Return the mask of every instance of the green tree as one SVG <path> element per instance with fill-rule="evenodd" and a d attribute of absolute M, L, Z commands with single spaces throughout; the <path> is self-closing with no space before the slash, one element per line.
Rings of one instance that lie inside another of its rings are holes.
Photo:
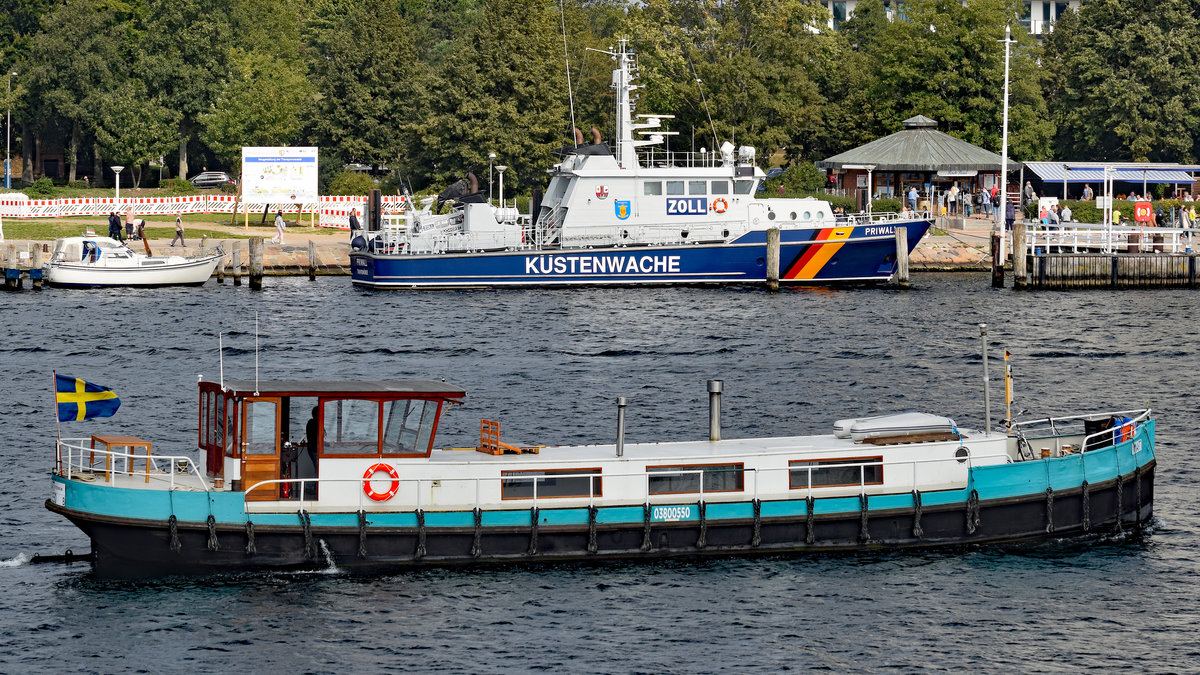
<path fill-rule="evenodd" d="M 98 121 L 95 131 L 96 139 L 108 157 L 123 165 L 130 167 L 135 187 L 141 186 L 142 166 L 169 151 L 174 144 L 178 113 L 159 104 L 156 98 L 149 95 L 141 80 L 127 80 L 109 92 L 105 113 Z"/>
<path fill-rule="evenodd" d="M 1200 126 L 1200 77 L 1195 68 L 1179 66 L 1194 63 L 1200 54 L 1200 15 L 1194 3 L 1181 0 L 1155 0 L 1139 3 L 1124 3 L 1113 0 L 1086 2 L 1078 13 L 1061 17 L 1046 43 L 1047 91 L 1053 119 L 1059 131 L 1054 142 L 1061 157 L 1078 160 L 1195 161 L 1200 154 L 1196 131 Z"/>
<path fill-rule="evenodd" d="M 230 20 L 233 0 L 146 0 L 144 32 L 140 41 L 141 51 L 137 69 L 143 75 L 149 90 L 155 92 L 163 104 L 178 115 L 177 131 L 179 147 L 178 175 L 185 178 L 189 172 L 188 145 L 196 132 L 199 115 L 211 109 L 229 76 L 229 51 L 232 38 Z"/>

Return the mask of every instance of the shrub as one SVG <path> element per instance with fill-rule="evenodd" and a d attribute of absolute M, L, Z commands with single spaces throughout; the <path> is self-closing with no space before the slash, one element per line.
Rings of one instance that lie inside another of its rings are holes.
<path fill-rule="evenodd" d="M 879 198 L 872 201 L 872 211 L 875 213 L 899 213 L 902 209 L 901 199 L 895 198 Z"/>
<path fill-rule="evenodd" d="M 786 190 L 798 192 L 814 192 L 824 187 L 826 181 L 825 177 L 813 162 L 804 162 L 790 167 L 783 173 L 780 179 Z"/>
<path fill-rule="evenodd" d="M 34 181 L 25 191 L 28 197 L 35 199 L 49 199 L 54 197 L 55 191 L 52 180 L 44 177 Z"/>
<path fill-rule="evenodd" d="M 67 187 L 74 189 L 85 189 L 91 186 L 83 180 L 68 181 Z"/>
<path fill-rule="evenodd" d="M 343 170 L 337 174 L 329 184 L 327 194 L 333 195 L 364 196 L 368 194 L 369 190 L 378 188 L 375 181 L 367 174 L 347 170 Z"/>
<path fill-rule="evenodd" d="M 194 194 L 198 193 L 198 189 L 188 180 L 181 178 L 164 179 L 160 184 L 160 187 L 167 196 L 180 196 Z"/>
<path fill-rule="evenodd" d="M 235 184 L 226 182 L 219 185 L 219 191 L 226 194 L 239 194 L 239 186 Z"/>

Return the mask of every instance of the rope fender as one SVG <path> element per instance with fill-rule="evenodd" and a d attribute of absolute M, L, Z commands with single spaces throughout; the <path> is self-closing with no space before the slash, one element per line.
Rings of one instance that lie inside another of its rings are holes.
<path fill-rule="evenodd" d="M 474 523 L 474 537 L 470 553 L 472 557 L 477 558 L 481 555 L 482 513 L 481 509 L 477 507 L 473 509 Z"/>
<path fill-rule="evenodd" d="M 215 518 L 211 513 L 206 519 L 206 523 L 208 532 L 207 545 L 207 550 L 211 551 L 215 551 L 219 550 L 219 543 L 217 538 Z"/>
<path fill-rule="evenodd" d="M 753 526 L 751 542 L 751 546 L 755 548 L 759 547 L 761 543 L 761 499 L 754 499 L 752 503 L 753 509 Z"/>
<path fill-rule="evenodd" d="M 869 517 L 868 513 L 869 505 L 868 503 L 869 499 L 865 493 L 860 493 L 860 528 L 859 539 L 861 543 L 868 543 L 872 540 L 869 531 Z"/>
<path fill-rule="evenodd" d="M 245 548 L 245 553 L 248 555 L 256 555 L 255 534 L 253 521 L 247 520 L 245 527 L 245 531 L 247 542 Z"/>
<path fill-rule="evenodd" d="M 1123 487 L 1124 481 L 1122 476 L 1119 473 L 1116 478 L 1116 524 L 1118 534 L 1123 534 L 1123 514 L 1124 506 Z"/>
<path fill-rule="evenodd" d="M 1045 530 L 1049 534 L 1054 533 L 1055 529 L 1053 514 L 1054 500 L 1054 492 L 1053 488 L 1048 486 L 1046 490 L 1046 516 L 1047 522 Z"/>
<path fill-rule="evenodd" d="M 169 547 L 171 551 L 178 553 L 181 549 L 181 543 L 178 534 L 177 517 L 173 514 L 168 518 L 169 542 Z"/>
<path fill-rule="evenodd" d="M 706 503 L 702 500 L 698 502 L 699 518 L 700 522 L 699 531 L 699 535 L 695 545 L 697 549 L 702 549 L 706 547 L 706 533 L 707 529 L 706 514 Z"/>
<path fill-rule="evenodd" d="M 304 546 L 303 557 L 307 559 L 312 557 L 315 551 L 311 529 L 311 521 L 307 513 L 302 509 L 297 511 L 301 524 L 305 541 Z"/>
<path fill-rule="evenodd" d="M 815 499 L 811 496 L 806 497 L 806 524 L 805 543 L 810 545 L 814 543 L 815 539 L 814 527 L 815 521 L 815 517 L 814 513 L 815 507 Z"/>
<path fill-rule="evenodd" d="M 357 513 L 358 519 L 358 530 L 359 537 L 357 554 L 359 558 L 366 558 L 367 554 L 366 549 L 366 542 L 367 534 L 366 530 L 367 524 L 367 520 L 365 511 L 360 509 Z"/>
<path fill-rule="evenodd" d="M 979 499 L 977 490 L 973 489 L 972 490 L 966 504 L 966 527 L 968 534 L 974 534 L 977 530 L 980 524 L 980 514 Z"/>
<path fill-rule="evenodd" d="M 426 556 L 426 537 L 425 514 L 423 509 L 417 509 L 416 516 L 418 525 L 417 546 L 414 556 L 418 560 Z"/>
<path fill-rule="evenodd" d="M 540 517 L 540 509 L 537 506 L 531 507 L 531 516 L 530 539 L 527 555 L 533 556 L 537 554 L 538 550 L 538 533 Z"/>
<path fill-rule="evenodd" d="M 1090 484 L 1086 481 L 1082 481 L 1082 527 L 1084 532 L 1088 532 L 1091 528 L 1090 507 Z"/>
<path fill-rule="evenodd" d="M 923 529 L 921 524 L 921 520 L 923 512 L 922 498 L 919 490 L 913 490 L 914 512 L 914 521 L 912 531 L 913 536 L 919 540 L 923 538 Z"/>
<path fill-rule="evenodd" d="M 1142 504 L 1142 491 L 1141 466 L 1135 467 L 1135 505 L 1136 509 L 1135 518 L 1135 527 L 1139 532 L 1142 528 L 1142 520 L 1141 516 Z"/>
<path fill-rule="evenodd" d="M 649 503 L 644 503 L 643 509 L 644 513 L 643 532 L 643 540 L 641 546 L 641 550 L 646 552 L 650 551 L 652 547 L 651 542 L 651 508 Z"/>
<path fill-rule="evenodd" d="M 596 536 L 598 535 L 596 531 L 597 525 L 596 521 L 598 509 L 595 505 L 588 506 L 588 531 L 587 552 L 593 554 L 597 552 L 598 548 Z"/>

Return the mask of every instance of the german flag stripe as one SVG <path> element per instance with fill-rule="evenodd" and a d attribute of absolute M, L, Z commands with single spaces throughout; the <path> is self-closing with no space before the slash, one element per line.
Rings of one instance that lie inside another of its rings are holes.
<path fill-rule="evenodd" d="M 845 245 L 845 240 L 849 238 L 853 231 L 853 226 L 844 228 L 825 228 L 814 238 L 812 243 L 805 252 L 787 271 L 782 278 L 792 280 L 802 280 L 813 279 L 836 253 Z"/>

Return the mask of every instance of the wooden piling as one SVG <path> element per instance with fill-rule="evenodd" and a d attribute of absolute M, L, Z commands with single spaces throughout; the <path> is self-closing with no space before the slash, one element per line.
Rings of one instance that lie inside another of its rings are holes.
<path fill-rule="evenodd" d="M 216 271 L 217 281 L 220 285 L 224 283 L 225 273 L 225 259 L 223 255 L 217 264 Z M 220 247 L 220 244 L 217 245 Z"/>
<path fill-rule="evenodd" d="M 232 258 L 232 269 L 233 283 L 236 287 L 241 285 L 241 264 L 242 250 L 239 242 L 235 241 L 233 245 Z"/>
<path fill-rule="evenodd" d="M 1026 241 L 1027 229 L 1021 224 L 1015 224 L 1013 231 L 1012 262 L 1015 289 L 1023 289 L 1027 288 L 1027 254 Z"/>
<path fill-rule="evenodd" d="M 898 286 L 901 288 L 908 288 L 910 284 L 909 269 L 909 249 L 907 231 L 907 226 L 900 226 L 895 228 L 896 264 L 896 274 L 895 278 Z"/>
<path fill-rule="evenodd" d="M 9 244 L 5 249 L 3 264 L 4 280 L 6 290 L 16 290 L 20 288 L 20 273 L 17 267 L 17 259 L 16 248 L 14 244 Z"/>
<path fill-rule="evenodd" d="M 780 232 L 778 228 L 769 228 L 766 233 L 766 282 L 768 290 L 773 291 L 778 291 L 779 287 L 780 261 Z"/>
<path fill-rule="evenodd" d="M 249 239 L 249 286 L 251 290 L 262 290 L 263 265 L 264 241 L 260 235 Z"/>
<path fill-rule="evenodd" d="M 991 284 L 993 288 L 1004 288 L 1004 262 L 1001 257 L 1000 252 L 1002 235 L 994 232 L 991 236 Z"/>
<path fill-rule="evenodd" d="M 310 239 L 308 242 L 308 276 L 310 280 L 316 280 L 316 249 L 314 241 Z"/>
<path fill-rule="evenodd" d="M 30 248 L 30 275 L 32 288 L 39 291 L 42 287 L 43 244 L 33 243 Z"/>

